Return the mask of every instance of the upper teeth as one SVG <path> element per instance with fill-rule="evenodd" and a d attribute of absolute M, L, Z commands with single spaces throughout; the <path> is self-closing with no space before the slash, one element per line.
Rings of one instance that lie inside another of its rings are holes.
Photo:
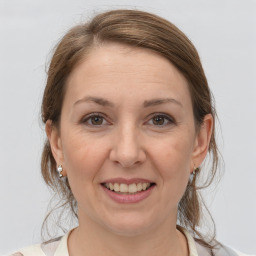
<path fill-rule="evenodd" d="M 150 187 L 150 183 L 140 183 L 134 184 L 136 183 L 130 184 L 126 184 L 120 183 L 122 184 L 116 183 L 104 183 L 104 186 L 109 189 L 116 192 L 128 193 L 135 193 L 140 191 L 145 190 Z"/>

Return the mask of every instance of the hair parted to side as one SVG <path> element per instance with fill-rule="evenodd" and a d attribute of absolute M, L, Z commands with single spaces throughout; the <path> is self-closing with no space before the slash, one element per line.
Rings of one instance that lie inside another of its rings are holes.
<path fill-rule="evenodd" d="M 135 10 L 114 10 L 104 12 L 95 16 L 90 22 L 73 27 L 60 41 L 56 48 L 49 67 L 47 82 L 43 97 L 42 108 L 42 121 L 52 120 L 52 125 L 58 126 L 60 118 L 63 100 L 65 93 L 67 79 L 72 71 L 81 61 L 85 59 L 90 50 L 98 45 L 111 42 L 116 42 L 136 47 L 147 48 L 163 56 L 171 62 L 184 76 L 188 81 L 190 93 L 192 101 L 194 117 L 197 130 L 202 125 L 205 115 L 211 113 L 215 122 L 216 116 L 211 94 L 197 51 L 189 39 L 174 25 L 168 21 L 155 15 L 146 12 Z M 207 178 L 203 184 L 198 185 L 198 176 L 202 171 L 198 172 L 193 181 L 188 183 L 186 191 L 179 204 L 178 209 L 178 220 L 180 224 L 192 232 L 199 242 L 205 246 L 212 248 L 212 242 L 215 238 L 215 225 L 213 225 L 212 235 L 207 240 L 199 231 L 202 217 L 202 208 L 204 204 L 197 190 L 210 186 L 215 176 L 218 164 L 218 151 L 215 139 L 215 127 L 213 127 L 213 131 L 208 152 L 211 163 Z M 51 188 L 61 196 L 64 201 L 63 205 L 68 206 L 76 216 L 76 201 L 72 194 L 67 179 L 64 182 L 58 179 L 58 174 L 56 171 L 57 164 L 53 156 L 48 140 L 46 140 L 42 154 L 41 167 L 42 174 L 45 181 Z"/>

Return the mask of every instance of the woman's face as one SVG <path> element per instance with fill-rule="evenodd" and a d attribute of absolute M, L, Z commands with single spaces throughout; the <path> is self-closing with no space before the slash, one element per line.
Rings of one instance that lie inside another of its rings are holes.
<path fill-rule="evenodd" d="M 185 190 L 190 174 L 195 166 L 199 166 L 206 154 L 209 138 L 204 130 L 196 134 L 191 101 L 187 80 L 168 60 L 148 50 L 111 43 L 96 47 L 92 50 L 85 60 L 76 67 L 69 77 L 61 115 L 60 130 L 54 129 L 48 133 L 54 155 L 58 164 L 62 164 L 69 181 L 73 193 L 78 203 L 79 217 L 80 222 L 89 221 L 110 231 L 120 234 L 130 235 L 142 233 L 172 223 L 176 223 L 177 206 Z"/>

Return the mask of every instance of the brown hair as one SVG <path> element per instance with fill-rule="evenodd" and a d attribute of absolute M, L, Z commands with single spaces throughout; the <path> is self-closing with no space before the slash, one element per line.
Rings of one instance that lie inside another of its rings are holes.
<path fill-rule="evenodd" d="M 211 114 L 216 121 L 216 115 L 212 101 L 211 93 L 197 51 L 191 42 L 176 26 L 164 19 L 155 15 L 146 12 L 135 10 L 114 10 L 99 14 L 93 18 L 90 22 L 73 27 L 61 40 L 56 48 L 49 67 L 47 84 L 44 93 L 42 105 L 42 119 L 45 124 L 47 120 L 52 120 L 53 125 L 58 125 L 61 113 L 63 99 L 65 94 L 65 87 L 68 76 L 79 62 L 86 57 L 91 48 L 98 44 L 102 44 L 105 42 L 117 42 L 132 46 L 150 49 L 155 52 L 163 56 L 175 65 L 178 70 L 185 76 L 189 84 L 189 88 L 193 105 L 193 110 L 196 128 L 200 128 L 203 122 L 205 115 Z M 186 191 L 181 200 L 178 207 L 178 218 L 179 224 L 190 230 L 197 238 L 200 243 L 211 248 L 213 247 L 211 243 L 215 237 L 215 225 L 211 237 L 207 240 L 198 230 L 201 225 L 203 201 L 198 192 L 199 189 L 207 187 L 211 184 L 216 173 L 218 162 L 218 152 L 215 137 L 215 127 L 213 127 L 213 131 L 208 152 L 211 160 L 210 170 L 207 177 L 199 188 L 197 184 L 201 172 L 197 172 L 192 182 L 188 183 Z M 41 167 L 43 177 L 45 181 L 55 192 L 59 192 L 64 201 L 63 205 L 69 205 L 76 215 L 76 202 L 69 187 L 68 180 L 64 182 L 59 180 L 56 170 L 56 163 L 50 148 L 48 139 L 45 143 L 42 156 Z"/>

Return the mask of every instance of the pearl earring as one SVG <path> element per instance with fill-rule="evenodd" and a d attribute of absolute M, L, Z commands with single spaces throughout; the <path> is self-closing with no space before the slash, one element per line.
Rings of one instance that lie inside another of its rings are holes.
<path fill-rule="evenodd" d="M 195 173 L 199 171 L 199 170 L 198 166 L 197 169 L 195 166 L 194 169 L 192 173 L 193 175 L 197 174 Z"/>
<path fill-rule="evenodd" d="M 63 176 L 62 172 L 63 170 L 62 165 L 58 165 L 57 170 L 57 171 L 59 174 L 59 175 L 60 180 Z"/>
<path fill-rule="evenodd" d="M 194 169 L 193 172 L 190 174 L 189 181 L 191 184 L 194 179 L 196 174 L 199 170 L 198 166 L 197 169 L 194 165 Z"/>

